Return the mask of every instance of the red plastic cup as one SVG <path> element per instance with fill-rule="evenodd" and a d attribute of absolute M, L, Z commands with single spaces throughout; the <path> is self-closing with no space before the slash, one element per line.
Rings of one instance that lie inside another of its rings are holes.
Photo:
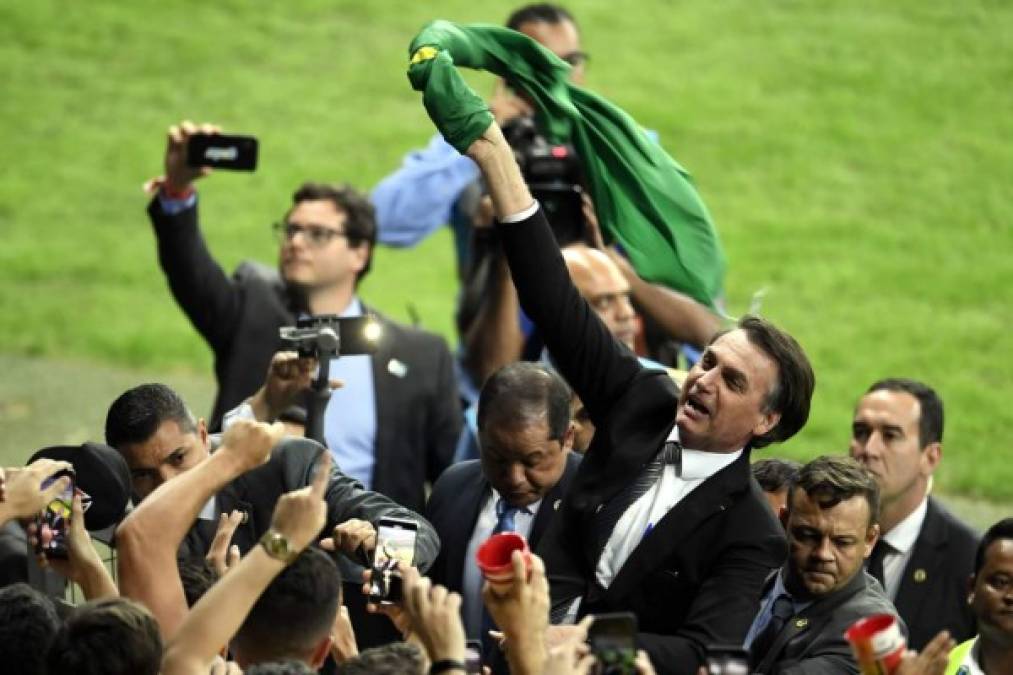
<path fill-rule="evenodd" d="M 906 641 L 894 616 L 887 614 L 877 614 L 862 619 L 851 625 L 845 632 L 845 636 L 850 643 L 862 675 L 890 675 L 898 668 L 906 649 Z"/>
<path fill-rule="evenodd" d="M 522 552 L 525 558 L 526 568 L 530 573 L 531 566 L 530 553 L 527 541 L 522 535 L 512 532 L 504 532 L 491 536 L 484 542 L 480 546 L 476 553 L 476 561 L 485 579 L 490 582 L 499 584 L 510 583 L 514 577 L 514 572 L 512 562 L 512 553 L 517 550 Z"/>

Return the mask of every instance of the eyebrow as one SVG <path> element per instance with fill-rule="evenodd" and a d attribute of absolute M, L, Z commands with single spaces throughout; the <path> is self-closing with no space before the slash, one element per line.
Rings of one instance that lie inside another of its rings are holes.
<path fill-rule="evenodd" d="M 150 473 L 156 471 L 158 467 L 163 465 L 170 461 L 171 458 L 186 450 L 186 446 L 179 446 L 166 455 L 155 467 L 138 467 L 130 469 L 132 474 L 139 474 Z"/>

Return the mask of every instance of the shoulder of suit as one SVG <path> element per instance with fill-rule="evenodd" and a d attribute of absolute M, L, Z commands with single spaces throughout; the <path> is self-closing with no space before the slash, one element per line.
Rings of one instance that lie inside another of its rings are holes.
<path fill-rule="evenodd" d="M 943 530 L 943 541 L 947 543 L 956 543 L 959 547 L 970 546 L 975 549 L 982 536 L 975 529 L 961 520 L 951 512 L 937 499 L 929 496 L 929 505 L 926 520 L 926 525 L 931 518 L 937 527 Z"/>
<path fill-rule="evenodd" d="M 383 326 L 384 330 L 389 332 L 398 343 L 406 341 L 422 345 L 429 345 L 447 350 L 447 344 L 445 339 L 436 333 L 421 328 L 410 326 L 392 319 L 370 307 L 364 305 L 364 310 L 378 319 Z"/>
<path fill-rule="evenodd" d="M 482 475 L 481 464 L 479 459 L 458 462 L 448 467 L 437 479 L 433 486 L 434 494 L 438 488 L 442 491 L 450 486 L 455 486 L 462 481 L 467 481 L 472 480 Z"/>

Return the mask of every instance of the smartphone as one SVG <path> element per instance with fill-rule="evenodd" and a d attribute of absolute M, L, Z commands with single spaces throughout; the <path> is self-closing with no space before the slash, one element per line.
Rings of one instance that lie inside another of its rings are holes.
<path fill-rule="evenodd" d="M 749 675 L 749 655 L 747 650 L 740 645 L 708 645 L 705 649 L 705 661 L 708 675 Z"/>
<path fill-rule="evenodd" d="M 413 566 L 418 526 L 416 521 L 387 518 L 382 518 L 377 525 L 377 541 L 372 566 L 369 597 L 370 603 L 387 604 L 395 604 L 401 602 L 403 595 L 402 579 L 398 567 Z"/>
<path fill-rule="evenodd" d="M 67 535 L 69 530 L 75 486 L 74 472 L 68 469 L 64 469 L 45 479 L 41 485 L 41 489 L 45 489 L 61 478 L 67 476 L 71 478 L 68 486 L 47 505 L 41 514 L 37 515 L 35 519 L 38 541 L 36 552 L 51 558 L 67 558 Z M 41 534 L 43 526 L 47 526 L 52 534 L 51 539 L 43 546 Z"/>
<path fill-rule="evenodd" d="M 625 612 L 596 615 L 588 633 L 588 644 L 597 661 L 595 672 L 599 675 L 632 675 L 636 673 L 635 661 L 637 652 L 635 638 L 637 627 L 636 615 Z"/>
<path fill-rule="evenodd" d="M 195 134 L 189 137 L 187 147 L 187 164 L 195 168 L 204 166 L 237 171 L 254 171 L 257 165 L 258 153 L 258 140 L 252 136 L 213 134 Z"/>
<path fill-rule="evenodd" d="M 464 664 L 465 662 L 465 671 L 467 675 L 482 675 L 482 645 L 481 641 L 475 640 L 468 640 L 466 643 Z"/>

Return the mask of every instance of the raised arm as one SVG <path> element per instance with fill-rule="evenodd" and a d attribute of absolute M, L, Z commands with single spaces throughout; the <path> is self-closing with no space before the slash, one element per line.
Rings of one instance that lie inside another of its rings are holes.
<path fill-rule="evenodd" d="M 117 530 L 118 567 L 121 595 L 143 603 L 158 620 L 163 637 L 171 637 L 186 615 L 187 607 L 176 559 L 178 548 L 202 508 L 222 487 L 241 474 L 263 463 L 284 432 L 280 422 L 270 426 L 240 419 L 224 435 L 221 447 L 199 465 L 166 482 L 149 495 L 130 513 Z"/>
<path fill-rule="evenodd" d="M 284 568 L 286 563 L 268 554 L 264 548 L 258 545 L 230 573 L 214 585 L 198 602 L 167 645 L 163 662 L 163 675 L 202 675 L 208 672 L 216 654 L 237 632 L 259 596 L 270 583 Z M 321 460 L 311 485 L 284 495 L 276 504 L 270 529 L 284 537 L 293 552 L 301 552 L 312 541 L 323 525 L 326 515 L 326 505 L 322 498 L 329 473 L 330 457 L 326 454 Z"/>
<path fill-rule="evenodd" d="M 196 126 L 188 121 L 168 128 L 164 178 L 158 181 L 158 193 L 149 205 L 148 212 L 157 238 L 159 261 L 175 299 L 197 329 L 215 350 L 226 345 L 238 315 L 240 305 L 239 291 L 212 256 L 199 229 L 194 181 L 210 171 L 189 167 L 186 162 L 186 148 L 189 137 L 198 133 L 217 133 L 218 128 L 212 125 Z"/>

